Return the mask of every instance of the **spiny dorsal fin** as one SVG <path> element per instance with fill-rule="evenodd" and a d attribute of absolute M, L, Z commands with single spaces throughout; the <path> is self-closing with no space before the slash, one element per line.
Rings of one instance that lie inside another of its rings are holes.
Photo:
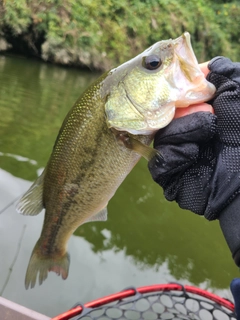
<path fill-rule="evenodd" d="M 17 204 L 16 208 L 17 212 L 22 214 L 25 215 L 36 215 L 41 212 L 44 207 L 43 206 L 43 183 L 45 172 L 44 170 L 43 172 L 32 185 L 29 189 L 22 197 Z"/>

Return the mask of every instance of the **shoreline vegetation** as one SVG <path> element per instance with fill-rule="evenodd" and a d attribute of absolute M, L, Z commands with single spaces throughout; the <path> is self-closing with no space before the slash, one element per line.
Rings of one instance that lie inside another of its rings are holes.
<path fill-rule="evenodd" d="M 200 63 L 219 55 L 226 55 L 234 61 L 240 61 L 240 3 L 236 1 L 204 0 L 194 0 L 186 2 L 186 0 L 94 0 L 0 0 L 0 53 L 9 51 L 27 56 L 32 56 L 52 63 L 89 69 L 99 71 L 105 71 L 118 65 L 133 57 L 157 41 L 179 37 L 185 30 L 191 34 L 193 48 Z"/>

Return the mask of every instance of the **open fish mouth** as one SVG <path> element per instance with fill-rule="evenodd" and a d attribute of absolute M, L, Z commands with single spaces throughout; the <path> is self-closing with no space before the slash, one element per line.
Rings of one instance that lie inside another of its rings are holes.
<path fill-rule="evenodd" d="M 200 68 L 196 57 L 193 50 L 190 39 L 190 35 L 187 31 L 183 35 L 173 41 L 175 46 L 175 51 L 176 59 L 178 60 L 180 68 L 185 77 L 183 82 L 176 79 L 175 82 L 177 87 L 179 91 L 179 96 L 175 104 L 176 108 L 185 107 L 193 103 L 195 104 L 208 101 L 212 99 L 215 93 L 216 89 L 214 85 L 206 80 L 204 75 Z M 177 71 L 175 74 L 178 75 Z"/>
<path fill-rule="evenodd" d="M 198 62 L 195 55 L 191 44 L 190 35 L 188 32 L 184 32 L 180 37 L 176 38 L 173 42 L 175 46 L 175 51 L 177 55 L 183 59 L 186 59 L 187 56 L 190 59 L 192 60 L 188 61 L 189 64 L 191 62 L 195 67 L 198 66 Z"/>

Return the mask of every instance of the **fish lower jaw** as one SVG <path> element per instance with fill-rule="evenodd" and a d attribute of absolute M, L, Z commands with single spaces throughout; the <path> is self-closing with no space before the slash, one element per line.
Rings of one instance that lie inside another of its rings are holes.
<path fill-rule="evenodd" d="M 175 112 L 174 112 L 171 117 L 161 118 L 161 120 L 155 119 L 146 120 L 146 125 L 140 129 L 131 128 L 117 129 L 116 127 L 116 129 L 121 131 L 125 131 L 131 134 L 136 135 L 153 135 L 160 129 L 166 126 L 170 123 L 174 116 Z"/>
<path fill-rule="evenodd" d="M 158 129 L 159 128 L 152 128 L 146 127 L 139 129 L 124 127 L 114 127 L 114 129 L 116 129 L 118 131 L 122 132 L 126 132 L 133 135 L 149 135 L 149 136 L 155 133 Z"/>
<path fill-rule="evenodd" d="M 131 129 L 126 132 L 130 132 L 128 133 L 135 135 L 150 135 L 148 136 L 155 134 L 158 129 L 149 128 L 151 129 L 139 130 L 131 130 Z"/>
<path fill-rule="evenodd" d="M 196 92 L 192 91 L 188 91 L 184 96 L 184 97 L 178 99 L 175 104 L 176 106 L 176 108 L 183 108 L 187 107 L 191 105 L 202 103 L 209 101 L 214 97 L 215 90 L 201 90 L 203 91 L 199 91 L 196 95 Z"/>
<path fill-rule="evenodd" d="M 207 99 L 197 99 L 199 100 L 194 99 L 196 100 L 188 101 L 180 100 L 176 102 L 176 108 L 186 108 L 190 106 L 190 105 L 194 105 L 206 102 L 206 101 L 210 99 L 205 100 Z"/>

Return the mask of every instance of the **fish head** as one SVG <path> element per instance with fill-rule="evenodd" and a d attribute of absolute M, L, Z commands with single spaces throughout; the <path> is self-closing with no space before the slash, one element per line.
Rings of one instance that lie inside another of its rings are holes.
<path fill-rule="evenodd" d="M 158 42 L 134 58 L 114 69 L 110 71 L 103 86 L 103 91 L 106 96 L 105 111 L 108 126 L 121 131 L 126 131 L 132 134 L 151 134 L 170 123 L 174 116 L 176 108 L 190 106 L 188 105 L 208 101 L 213 97 L 216 89 L 213 84 L 207 81 L 199 66 L 191 45 L 189 33 L 185 32 L 183 35 L 176 39 L 165 40 Z"/>

